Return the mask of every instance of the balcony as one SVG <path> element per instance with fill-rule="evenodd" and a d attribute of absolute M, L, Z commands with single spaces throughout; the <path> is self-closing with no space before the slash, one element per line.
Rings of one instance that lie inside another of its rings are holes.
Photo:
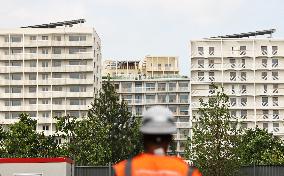
<path fill-rule="evenodd" d="M 85 53 L 70 54 L 65 54 L 65 58 L 68 59 L 93 59 L 94 57 L 92 52 L 83 52 Z M 62 58 L 62 55 L 61 56 Z"/>

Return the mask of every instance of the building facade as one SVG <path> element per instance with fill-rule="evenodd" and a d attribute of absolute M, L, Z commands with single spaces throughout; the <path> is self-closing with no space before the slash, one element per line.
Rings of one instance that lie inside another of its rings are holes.
<path fill-rule="evenodd" d="M 207 99 L 212 92 L 210 85 L 212 83 L 223 86 L 226 94 L 229 95 L 230 105 L 230 111 L 231 115 L 236 117 L 241 121 L 244 128 L 253 128 L 257 126 L 268 130 L 268 132 L 280 137 L 284 136 L 284 88 L 284 40 L 280 40 L 269 38 L 211 38 L 191 41 L 191 114 L 195 116 L 199 105 L 199 98 Z"/>
<path fill-rule="evenodd" d="M 101 49 L 100 39 L 93 28 L 83 27 L 68 27 L 43 28 L 29 28 L 0 29 L 0 123 L 3 125 L 13 123 L 18 119 L 19 113 L 24 112 L 28 113 L 32 117 L 38 120 L 37 130 L 42 131 L 47 135 L 52 134 L 55 130 L 55 120 L 51 117 L 58 116 L 62 116 L 68 114 L 76 116 L 83 116 L 86 112 L 95 95 L 101 86 Z"/>
<path fill-rule="evenodd" d="M 111 79 L 121 100 L 127 101 L 129 111 L 136 116 L 142 116 L 143 111 L 155 105 L 160 105 L 168 107 L 173 112 L 178 130 L 174 137 L 175 138 L 174 149 L 181 155 L 183 155 L 186 139 L 190 132 L 189 103 L 189 79 L 186 77 L 179 76 L 178 61 L 178 57 L 152 56 L 147 56 L 140 61 L 124 61 L 106 60 L 104 65 L 104 77 L 108 74 L 111 75 Z"/>

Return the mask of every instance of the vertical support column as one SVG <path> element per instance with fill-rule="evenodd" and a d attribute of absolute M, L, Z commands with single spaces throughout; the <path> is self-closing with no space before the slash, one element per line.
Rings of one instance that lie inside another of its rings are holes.
<path fill-rule="evenodd" d="M 253 105 L 254 107 L 254 114 L 255 126 L 256 128 L 257 122 L 256 107 L 257 106 L 256 103 L 256 66 L 255 51 L 255 39 L 251 40 L 253 41 L 253 66 L 254 78 L 254 82 L 253 87 L 254 85 L 254 97 L 253 95 L 254 101 Z"/>

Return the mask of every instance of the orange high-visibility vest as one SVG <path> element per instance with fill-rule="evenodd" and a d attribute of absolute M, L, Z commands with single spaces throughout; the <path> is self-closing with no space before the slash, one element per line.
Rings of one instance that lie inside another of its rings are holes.
<path fill-rule="evenodd" d="M 140 154 L 131 159 L 122 161 L 117 164 L 113 166 L 115 172 L 115 176 L 202 176 L 200 172 L 196 169 L 192 167 L 189 167 L 188 164 L 181 159 L 177 157 L 169 156 L 159 156 L 151 154 Z"/>

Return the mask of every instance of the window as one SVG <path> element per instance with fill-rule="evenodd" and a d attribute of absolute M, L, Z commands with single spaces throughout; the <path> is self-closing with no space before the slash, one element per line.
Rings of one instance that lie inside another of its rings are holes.
<path fill-rule="evenodd" d="M 168 95 L 169 99 L 169 103 L 176 103 L 176 94 L 170 94 Z"/>
<path fill-rule="evenodd" d="M 13 80 L 21 80 L 22 74 L 11 74 L 12 81 Z"/>
<path fill-rule="evenodd" d="M 11 106 L 21 106 L 21 100 L 11 100 Z"/>
<path fill-rule="evenodd" d="M 54 36 L 54 40 L 57 41 L 61 41 L 61 36 Z"/>
<path fill-rule="evenodd" d="M 32 54 L 36 54 L 37 52 L 37 48 L 30 48 L 30 53 Z"/>
<path fill-rule="evenodd" d="M 55 78 L 62 78 L 62 74 L 60 73 L 53 73 L 52 77 Z"/>
<path fill-rule="evenodd" d="M 37 62 L 35 61 L 30 61 L 30 67 L 36 67 L 37 66 Z"/>
<path fill-rule="evenodd" d="M 212 81 L 216 81 L 215 80 L 214 74 L 215 76 L 214 72 L 209 72 L 209 81 L 214 82 Z"/>
<path fill-rule="evenodd" d="M 204 53 L 203 47 L 198 47 L 198 53 L 199 55 L 203 55 Z"/>
<path fill-rule="evenodd" d="M 230 81 L 236 81 L 236 72 L 230 72 Z"/>
<path fill-rule="evenodd" d="M 136 82 L 135 85 L 135 92 L 142 92 L 143 89 L 142 84 L 141 82 Z M 119 90 L 119 84 L 115 84 L 116 91 L 117 90 Z"/>
<path fill-rule="evenodd" d="M 272 46 L 272 55 L 277 55 L 278 50 L 278 46 Z"/>
<path fill-rule="evenodd" d="M 61 48 L 53 48 L 53 54 L 61 54 Z"/>
<path fill-rule="evenodd" d="M 11 66 L 21 66 L 22 64 L 22 62 L 20 61 L 11 61 Z"/>
<path fill-rule="evenodd" d="M 267 72 L 262 72 L 261 75 L 262 80 L 267 80 Z"/>
<path fill-rule="evenodd" d="M 42 104 L 49 104 L 49 99 L 42 99 Z"/>
<path fill-rule="evenodd" d="M 55 98 L 52 100 L 54 105 L 62 105 L 62 99 L 59 98 Z"/>
<path fill-rule="evenodd" d="M 146 91 L 155 91 L 155 83 L 146 83 Z"/>
<path fill-rule="evenodd" d="M 43 48 L 42 50 L 42 54 L 48 54 L 48 48 Z"/>
<path fill-rule="evenodd" d="M 22 37 L 20 36 L 10 36 L 11 42 L 21 42 L 22 41 Z"/>
<path fill-rule="evenodd" d="M 261 46 L 261 51 L 262 55 L 267 55 L 268 51 L 267 53 L 267 46 Z"/>
<path fill-rule="evenodd" d="M 42 61 L 42 67 L 48 67 L 48 61 Z"/>
<path fill-rule="evenodd" d="M 86 105 L 86 100 L 84 99 L 70 99 L 70 105 Z"/>
<path fill-rule="evenodd" d="M 204 68 L 204 60 L 202 59 L 203 60 L 198 60 L 198 68 Z"/>
<path fill-rule="evenodd" d="M 142 107 L 140 106 L 136 106 L 135 109 L 135 114 L 138 116 L 142 115 Z"/>
<path fill-rule="evenodd" d="M 42 130 L 47 131 L 49 131 L 49 125 L 43 125 L 42 128 Z"/>
<path fill-rule="evenodd" d="M 242 119 L 246 119 L 247 117 L 247 110 L 241 110 L 241 117 Z"/>
<path fill-rule="evenodd" d="M 189 129 L 185 128 L 180 128 L 179 131 L 180 139 L 186 139 L 189 135 Z"/>
<path fill-rule="evenodd" d="M 278 73 L 279 72 L 272 72 L 272 76 L 273 80 L 279 80 Z"/>
<path fill-rule="evenodd" d="M 246 67 L 246 60 L 244 59 L 241 60 L 242 64 L 241 62 L 241 67 L 244 68 Z"/>
<path fill-rule="evenodd" d="M 209 59 L 209 68 L 214 68 L 214 60 L 213 59 Z"/>
<path fill-rule="evenodd" d="M 55 59 L 52 63 L 52 66 L 55 67 L 61 67 L 61 61 L 57 61 Z"/>
<path fill-rule="evenodd" d="M 146 97 L 146 103 L 155 103 L 155 94 L 147 94 Z"/>
<path fill-rule="evenodd" d="M 230 105 L 232 106 L 236 106 L 236 98 L 230 98 Z"/>
<path fill-rule="evenodd" d="M 263 119 L 268 119 L 269 117 L 269 111 L 267 110 L 262 110 L 262 115 Z"/>
<path fill-rule="evenodd" d="M 52 89 L 54 91 L 62 91 L 62 86 L 53 86 Z"/>
<path fill-rule="evenodd" d="M 48 74 L 42 74 L 42 78 L 43 80 L 47 80 L 48 78 Z"/>
<path fill-rule="evenodd" d="M 240 55 L 246 55 L 246 46 L 240 46 Z"/>
<path fill-rule="evenodd" d="M 136 94 L 135 97 L 135 103 L 139 104 L 142 103 L 142 94 Z M 131 98 L 130 96 L 130 103 L 132 98 L 132 97 L 130 94 Z"/>
<path fill-rule="evenodd" d="M 46 86 L 44 86 L 43 88 L 42 86 L 42 91 L 48 91 L 50 89 Z"/>
<path fill-rule="evenodd" d="M 190 108 L 187 106 L 183 106 L 183 105 L 179 107 L 180 111 L 180 115 L 188 115 L 189 111 L 188 109 Z"/>
<path fill-rule="evenodd" d="M 69 36 L 69 41 L 86 41 L 86 35 L 71 35 L 73 36 Z"/>
<path fill-rule="evenodd" d="M 22 53 L 22 49 L 11 49 L 11 53 L 14 54 L 21 54 Z"/>
<path fill-rule="evenodd" d="M 170 82 L 169 85 L 169 91 L 176 91 L 176 83 L 174 82 Z"/>
<path fill-rule="evenodd" d="M 235 59 L 231 59 L 229 60 L 231 67 L 231 68 L 235 68 L 236 66 L 236 60 Z"/>
<path fill-rule="evenodd" d="M 198 72 L 198 81 L 204 81 L 204 72 Z"/>
<path fill-rule="evenodd" d="M 245 85 L 241 85 L 241 92 L 242 94 L 246 94 L 247 92 L 247 86 Z"/>
<path fill-rule="evenodd" d="M 11 93 L 21 93 L 22 87 L 11 87 Z"/>
<path fill-rule="evenodd" d="M 210 94 L 214 94 L 215 93 L 215 89 L 213 85 L 209 85 L 209 92 Z"/>
<path fill-rule="evenodd" d="M 69 48 L 69 54 L 73 54 L 82 53 L 86 52 L 88 50 L 85 48 Z"/>
<path fill-rule="evenodd" d="M 78 85 L 76 86 L 71 86 L 70 88 L 70 92 L 86 92 L 86 88 L 87 87 Z"/>
<path fill-rule="evenodd" d="M 273 93 L 278 93 L 278 84 L 273 84 Z"/>
<path fill-rule="evenodd" d="M 180 94 L 180 103 L 188 103 L 188 94 Z"/>
<path fill-rule="evenodd" d="M 273 119 L 279 119 L 279 110 L 273 110 Z"/>
<path fill-rule="evenodd" d="M 132 83 L 130 82 L 125 82 L 121 83 L 122 92 L 132 92 Z"/>
<path fill-rule="evenodd" d="M 188 91 L 188 83 L 186 82 L 180 82 L 178 83 L 179 89 L 179 91 Z"/>
<path fill-rule="evenodd" d="M 278 101 L 278 97 L 274 97 L 272 98 L 273 100 L 273 106 L 279 106 Z"/>
<path fill-rule="evenodd" d="M 34 41 L 35 40 L 38 38 L 35 36 L 30 36 L 30 40 Z"/>
<path fill-rule="evenodd" d="M 263 87 L 263 93 L 266 94 L 268 89 L 266 88 L 268 87 L 267 84 L 264 84 Z"/>
<path fill-rule="evenodd" d="M 278 59 L 272 59 L 272 68 L 277 68 L 278 66 Z"/>
<path fill-rule="evenodd" d="M 166 91 L 166 83 L 158 83 L 158 91 Z"/>
<path fill-rule="evenodd" d="M 214 47 L 209 47 L 209 55 L 214 55 Z"/>
<path fill-rule="evenodd" d="M 241 81 L 246 81 L 246 74 L 247 76 L 246 72 L 241 72 Z"/>
<path fill-rule="evenodd" d="M 265 68 L 267 68 L 267 59 L 262 59 L 262 66 Z"/>
<path fill-rule="evenodd" d="M 37 99 L 29 99 L 29 104 L 36 104 L 37 103 Z"/>
<path fill-rule="evenodd" d="M 269 130 L 268 129 L 268 123 L 263 123 L 263 129 Z"/>
<path fill-rule="evenodd" d="M 236 110 L 230 110 L 230 115 L 232 118 L 236 118 L 237 114 Z"/>
<path fill-rule="evenodd" d="M 235 94 L 235 85 L 231 85 L 231 93 L 234 94 Z"/>
<path fill-rule="evenodd" d="M 79 117 L 80 116 L 79 111 L 71 111 L 66 113 L 69 114 L 71 116 L 75 117 Z"/>
<path fill-rule="evenodd" d="M 69 76 L 70 78 L 75 79 L 86 79 L 86 74 L 84 73 L 73 72 L 75 73 L 70 73 Z"/>
<path fill-rule="evenodd" d="M 241 106 L 245 107 L 247 104 L 247 99 L 248 98 L 244 97 L 242 98 L 241 99 Z"/>
<path fill-rule="evenodd" d="M 168 107 L 169 109 L 173 114 L 174 115 L 176 115 L 177 110 L 177 106 L 173 105 L 171 105 Z"/>
<path fill-rule="evenodd" d="M 36 80 L 37 75 L 35 74 L 29 74 L 29 80 Z"/>
<path fill-rule="evenodd" d="M 166 94 L 158 94 L 158 102 L 161 103 L 167 103 L 167 98 Z"/>
<path fill-rule="evenodd" d="M 36 86 L 30 86 L 29 89 L 30 94 L 31 93 L 35 93 L 36 91 Z"/>
<path fill-rule="evenodd" d="M 279 123 L 273 123 L 273 132 L 277 132 L 275 133 L 279 132 Z"/>
<path fill-rule="evenodd" d="M 42 40 L 48 40 L 48 36 L 42 36 Z"/>
<path fill-rule="evenodd" d="M 268 97 L 262 97 L 262 106 L 268 106 Z"/>

